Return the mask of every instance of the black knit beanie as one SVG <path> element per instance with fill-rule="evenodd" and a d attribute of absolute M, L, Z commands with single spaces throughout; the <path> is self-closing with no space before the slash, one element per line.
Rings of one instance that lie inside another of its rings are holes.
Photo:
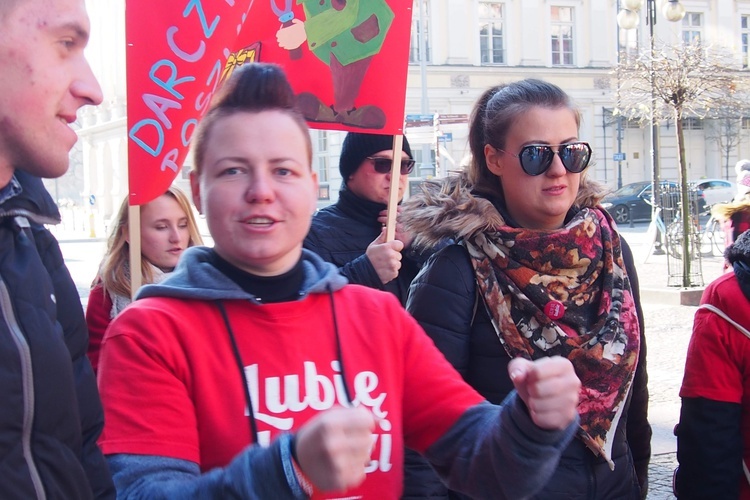
<path fill-rule="evenodd" d="M 340 158 L 339 168 L 344 184 L 346 184 L 348 177 L 353 174 L 367 157 L 384 150 L 392 150 L 393 146 L 393 135 L 384 135 L 363 133 L 349 132 L 343 142 Z M 403 140 L 402 150 L 408 154 L 409 158 L 413 158 L 409 143 L 404 135 Z"/>

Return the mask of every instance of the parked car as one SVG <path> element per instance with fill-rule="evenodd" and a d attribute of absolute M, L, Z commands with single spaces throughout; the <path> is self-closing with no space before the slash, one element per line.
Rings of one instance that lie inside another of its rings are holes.
<path fill-rule="evenodd" d="M 602 205 L 612 216 L 619 225 L 631 221 L 642 221 L 651 219 L 652 207 L 651 203 L 652 195 L 652 182 L 643 181 L 625 185 L 616 191 L 606 196 L 602 201 Z M 679 185 L 672 181 L 661 181 L 661 187 L 665 197 L 660 202 L 665 209 L 662 215 L 666 223 L 673 218 L 679 201 Z M 705 202 L 701 191 L 693 188 L 691 195 L 694 199 L 695 207 L 699 212 L 705 210 Z"/>
<path fill-rule="evenodd" d="M 649 220 L 651 217 L 652 206 L 645 200 L 651 200 L 651 182 L 644 181 L 628 184 L 608 195 L 603 199 L 601 204 L 612 216 L 618 224 L 623 224 L 629 222 L 631 218 L 634 220 Z"/>
<path fill-rule="evenodd" d="M 704 198 L 707 205 L 711 206 L 717 203 L 724 203 L 731 202 L 737 192 L 735 183 L 724 179 L 700 179 L 690 183 L 703 192 Z"/>

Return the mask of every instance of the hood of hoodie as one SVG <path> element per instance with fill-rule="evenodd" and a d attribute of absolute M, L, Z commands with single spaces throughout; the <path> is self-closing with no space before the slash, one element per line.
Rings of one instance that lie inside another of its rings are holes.
<path fill-rule="evenodd" d="M 418 247 L 430 247 L 447 238 L 463 239 L 474 234 L 484 232 L 505 224 L 504 218 L 489 199 L 471 193 L 466 176 L 462 174 L 448 177 L 440 180 L 426 181 L 421 185 L 422 192 L 413 195 L 403 203 L 403 209 L 399 216 L 399 220 L 406 230 L 416 235 L 413 244 Z"/>
<path fill-rule="evenodd" d="M 170 297 L 184 299 L 215 300 L 245 300 L 258 301 L 255 296 L 245 291 L 231 279 L 214 266 L 214 250 L 204 246 L 194 246 L 185 250 L 172 274 L 161 283 L 147 285 L 141 288 L 136 295 L 136 299 L 148 297 Z M 304 275 L 300 298 L 312 293 L 324 293 L 335 292 L 347 284 L 346 278 L 339 274 L 337 267 L 322 260 L 317 254 L 304 249 L 302 255 Z"/>
<path fill-rule="evenodd" d="M 0 217 L 9 217 L 22 216 L 40 224 L 58 224 L 61 219 L 59 211 L 54 201 L 44 186 L 41 179 L 20 170 L 16 170 L 14 174 L 22 188 L 22 192 L 10 199 L 0 205 Z"/>

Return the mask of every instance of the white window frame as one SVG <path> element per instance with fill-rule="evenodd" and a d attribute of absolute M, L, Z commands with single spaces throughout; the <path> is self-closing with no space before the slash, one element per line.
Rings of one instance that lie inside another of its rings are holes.
<path fill-rule="evenodd" d="M 480 0 L 477 5 L 478 10 L 479 40 L 479 57 L 481 65 L 508 65 L 508 51 L 507 46 L 508 36 L 506 27 L 507 11 L 507 6 L 505 2 L 493 0 Z M 499 6 L 500 10 L 500 17 L 482 17 L 481 12 L 482 4 Z M 495 38 L 493 33 L 495 28 L 499 23 L 500 33 L 501 56 L 499 61 L 494 60 L 494 46 L 493 42 Z M 489 31 L 483 36 L 480 29 L 486 25 Z M 482 48 L 483 38 L 486 42 L 486 55 Z"/>
<path fill-rule="evenodd" d="M 328 132 L 324 130 L 316 130 L 315 153 L 315 157 L 317 166 L 318 180 L 320 184 L 328 183 L 330 180 L 330 167 L 329 140 Z"/>
<path fill-rule="evenodd" d="M 420 35 L 420 11 L 419 0 L 413 0 L 412 9 L 412 20 L 410 40 L 409 61 L 410 64 L 418 64 L 421 62 L 420 55 L 419 39 Z M 430 0 L 421 0 L 424 4 L 424 44 L 426 56 L 425 62 L 430 64 L 432 57 L 432 49 L 430 39 L 431 30 L 430 29 Z"/>
<path fill-rule="evenodd" d="M 576 65 L 577 56 L 576 52 L 577 48 L 576 36 L 577 32 L 576 28 L 578 11 L 575 6 L 561 2 L 549 6 L 548 14 L 550 23 L 549 40 L 549 49 L 550 65 L 553 67 L 572 67 Z M 553 33 L 557 27 L 565 28 L 570 26 L 570 40 L 571 46 L 569 51 L 563 51 L 564 39 L 560 39 L 560 61 L 555 62 L 555 56 L 556 52 L 553 49 Z M 553 9 L 570 9 L 571 13 L 571 21 L 556 21 L 553 17 Z M 564 62 L 564 55 L 570 53 L 571 62 Z"/>
<path fill-rule="evenodd" d="M 681 38 L 684 43 L 688 44 L 694 42 L 697 34 L 698 41 L 702 43 L 705 42 L 704 30 L 705 28 L 705 13 L 697 11 L 687 11 L 681 22 Z M 696 19 L 698 20 L 698 24 L 693 24 Z"/>
<path fill-rule="evenodd" d="M 623 29 L 619 29 L 619 48 L 626 57 L 638 57 L 640 53 L 641 41 L 641 31 L 642 27 L 640 25 L 635 28 L 627 30 Z"/>
<path fill-rule="evenodd" d="M 746 69 L 750 68 L 750 14 L 746 13 L 740 13 L 740 53 L 742 68 Z M 743 20 L 745 25 L 743 28 Z"/>

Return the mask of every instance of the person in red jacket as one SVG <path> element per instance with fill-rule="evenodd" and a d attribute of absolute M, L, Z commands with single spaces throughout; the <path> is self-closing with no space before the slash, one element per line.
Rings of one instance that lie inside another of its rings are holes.
<path fill-rule="evenodd" d="M 517 389 L 502 405 L 490 405 L 461 379 L 392 294 L 348 283 L 336 267 L 302 247 L 317 201 L 317 178 L 311 167 L 312 149 L 306 123 L 294 106 L 294 94 L 283 72 L 275 65 L 248 64 L 235 71 L 220 90 L 194 136 L 195 170 L 191 174 L 193 201 L 205 215 L 215 246 L 187 248 L 171 277 L 161 283 L 142 287 L 133 303 L 112 322 L 103 342 L 98 375 L 107 422 L 100 442 L 114 476 L 119 498 L 345 498 L 396 499 L 401 494 L 404 445 L 422 452 L 451 487 L 482 498 L 524 498 L 537 491 L 546 480 L 577 427 L 576 407 L 580 383 L 569 361 L 559 357 L 535 361 L 517 359 L 508 367 Z"/>
<path fill-rule="evenodd" d="M 696 313 L 686 359 L 684 376 L 680 392 L 682 403 L 679 423 L 676 428 L 678 468 L 675 475 L 675 495 L 681 499 L 750 499 L 750 474 L 747 467 L 750 463 L 750 375 L 750 339 L 741 330 L 750 330 L 750 231 L 746 231 L 726 250 L 725 255 L 733 272 L 727 272 L 712 282 L 704 291 L 699 309 Z"/>
<path fill-rule="evenodd" d="M 159 283 L 173 270 L 184 250 L 190 246 L 203 244 L 189 200 L 181 190 L 173 186 L 163 194 L 140 208 L 141 284 Z M 98 366 L 99 351 L 106 329 L 110 323 L 132 300 L 131 279 L 129 266 L 130 250 L 129 219 L 129 207 L 127 198 L 122 202 L 109 237 L 106 252 L 88 298 L 86 313 L 86 320 L 89 331 L 89 345 L 87 354 L 96 373 Z"/>

